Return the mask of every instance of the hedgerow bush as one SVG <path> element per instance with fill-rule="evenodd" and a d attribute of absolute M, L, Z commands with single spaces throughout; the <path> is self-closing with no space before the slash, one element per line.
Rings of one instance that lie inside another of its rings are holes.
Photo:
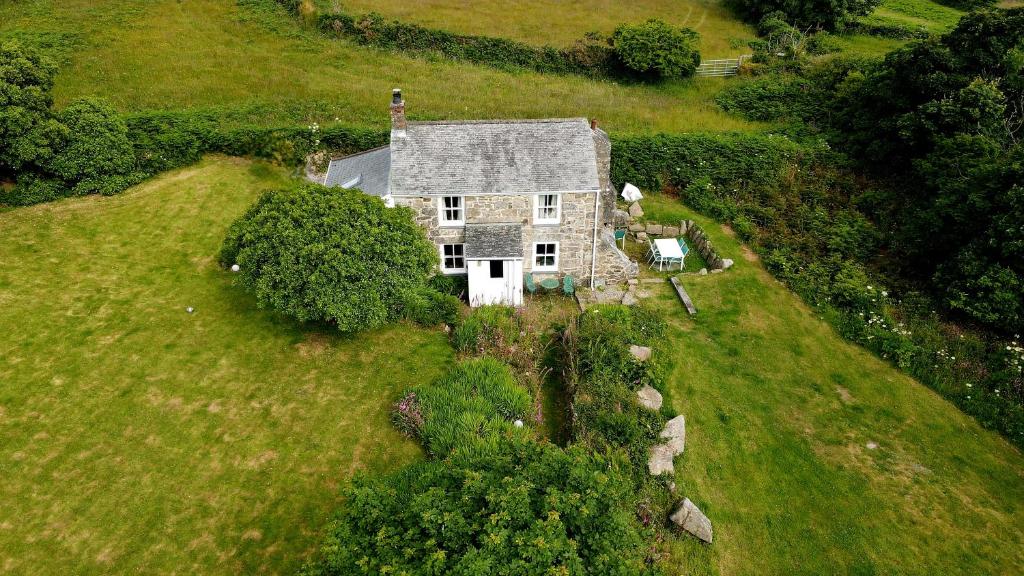
<path fill-rule="evenodd" d="M 0 174 L 13 173 L 25 166 L 38 162 L 45 151 L 39 149 L 39 132 L 49 120 L 52 101 L 51 91 L 56 67 L 55 63 L 36 49 L 24 46 L 19 42 L 4 39 L 0 44 Z"/>
<path fill-rule="evenodd" d="M 592 454 L 580 448 L 562 449 L 552 444 L 529 441 L 502 442 L 498 450 L 482 456 L 420 462 L 383 478 L 358 477 L 343 493 L 345 504 L 337 520 L 331 526 L 318 559 L 303 568 L 303 576 L 389 573 L 415 575 L 460 574 L 492 574 L 532 576 L 539 574 L 655 574 L 659 571 L 648 563 L 646 539 L 653 537 L 653 531 L 641 527 L 633 514 L 634 488 L 628 463 L 617 457 Z"/>
<path fill-rule="evenodd" d="M 643 77 L 655 79 L 678 78 L 692 76 L 700 62 L 700 55 L 697 48 L 699 35 L 692 30 L 685 28 L 677 28 L 655 18 L 641 24 L 624 24 L 616 28 L 612 37 L 615 54 L 625 67 Z"/>
<path fill-rule="evenodd" d="M 225 266 L 240 265 L 237 282 L 254 294 L 260 306 L 276 310 L 303 322 L 327 322 L 346 332 L 378 327 L 400 318 L 410 294 L 426 289 L 427 278 L 437 264 L 437 253 L 413 218 L 410 210 L 403 207 L 387 208 L 379 198 L 368 196 L 359 191 L 305 184 L 297 188 L 267 192 L 239 219 L 231 225 L 220 253 L 220 263 Z"/>
<path fill-rule="evenodd" d="M 802 29 L 820 29 L 833 30 L 856 18 L 870 13 L 882 2 L 879 0 L 729 0 L 728 5 L 743 19 L 755 23 L 761 20 L 765 15 L 777 12 L 785 15 L 785 20 Z"/>

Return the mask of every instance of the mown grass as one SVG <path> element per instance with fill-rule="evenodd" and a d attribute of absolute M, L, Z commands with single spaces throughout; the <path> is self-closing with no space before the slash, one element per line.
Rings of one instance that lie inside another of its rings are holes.
<path fill-rule="evenodd" d="M 74 199 L 0 213 L 0 471 L 0 572 L 11 574 L 198 573 L 290 573 L 320 542 L 320 532 L 339 505 L 338 486 L 359 469 L 379 474 L 421 456 L 419 445 L 400 436 L 389 423 L 390 406 L 404 387 L 429 382 L 451 363 L 452 354 L 443 333 L 402 326 L 348 338 L 324 328 L 304 327 L 259 309 L 214 262 L 227 225 L 253 202 L 260 190 L 283 183 L 281 170 L 239 160 L 214 158 L 158 178 L 116 197 Z"/>
<path fill-rule="evenodd" d="M 695 501 L 715 523 L 715 543 L 708 548 L 688 539 L 672 544 L 669 564 L 683 574 L 1010 574 L 1024 566 L 1024 459 L 1018 451 L 929 390 L 862 349 L 843 341 L 822 319 L 764 271 L 753 254 L 715 223 L 695 215 L 672 198 L 656 195 L 643 200 L 648 215 L 667 219 L 692 218 L 700 223 L 724 256 L 735 259 L 736 267 L 720 275 L 684 276 L 683 283 L 700 312 L 690 319 L 667 285 L 656 285 L 652 303 L 670 320 L 674 368 L 670 381 L 674 408 L 687 417 L 687 452 L 676 462 L 678 493 Z"/>
<path fill-rule="evenodd" d="M 867 18 L 875 18 L 879 20 L 901 24 L 913 28 L 922 27 L 931 32 L 941 32 L 952 29 L 964 14 L 962 11 L 927 0 L 886 0 Z"/>
<path fill-rule="evenodd" d="M 609 36 L 619 24 L 642 22 L 654 17 L 701 33 L 700 49 L 703 57 L 708 59 L 733 57 L 750 52 L 745 43 L 756 36 L 753 29 L 740 21 L 718 0 L 636 0 L 629 2 L 617 2 L 610 0 L 578 0 L 571 2 L 555 0 L 424 0 L 411 2 L 406 0 L 348 0 L 341 5 L 347 11 L 358 14 L 375 11 L 389 17 L 462 33 L 505 37 L 536 44 L 546 44 L 559 47 L 571 45 L 591 31 Z M 320 0 L 319 9 L 329 13 L 333 8 L 333 1 Z"/>
<path fill-rule="evenodd" d="M 19 2 L 0 0 L 0 35 L 46 34 L 64 39 L 66 61 L 57 78 L 55 94 L 58 107 L 76 96 L 99 95 L 111 99 L 120 110 L 219 108 L 240 121 L 264 124 L 327 123 L 336 121 L 365 126 L 385 127 L 391 88 L 404 88 L 411 119 L 565 117 L 597 117 L 606 128 L 622 132 L 756 129 L 760 126 L 725 114 L 716 108 L 712 99 L 726 81 L 718 79 L 679 81 L 656 86 L 632 85 L 576 77 L 500 71 L 488 67 L 411 57 L 325 38 L 301 27 L 298 21 L 270 0 L 256 0 L 243 8 L 228 0 L 196 0 L 184 3 L 173 0 L 112 0 L 99 6 L 85 0 Z"/>

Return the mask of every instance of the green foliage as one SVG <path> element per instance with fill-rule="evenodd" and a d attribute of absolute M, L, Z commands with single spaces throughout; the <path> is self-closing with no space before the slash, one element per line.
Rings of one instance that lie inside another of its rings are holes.
<path fill-rule="evenodd" d="M 425 326 L 435 326 L 441 324 L 452 325 L 457 321 L 462 304 L 461 300 L 453 295 L 441 292 L 429 286 L 424 286 L 407 292 L 403 313 L 406 318 L 418 324 Z"/>
<path fill-rule="evenodd" d="M 480 359 L 463 361 L 435 383 L 407 392 L 396 406 L 394 421 L 399 429 L 420 439 L 429 453 L 436 458 L 482 456 L 496 452 L 501 444 L 514 438 L 524 439 L 529 437 L 529 428 L 514 426 L 516 420 L 527 421 L 533 403 L 530 393 L 517 382 L 508 366 L 493 358 L 485 357 Z"/>
<path fill-rule="evenodd" d="M 49 140 L 40 136 L 40 130 L 46 131 L 45 126 L 50 118 L 49 109 L 52 103 L 51 91 L 56 65 L 37 50 L 25 47 L 14 41 L 0 41 L 0 174 L 8 171 L 12 172 L 46 157 L 47 153 L 39 148 Z"/>
<path fill-rule="evenodd" d="M 444 462 L 435 460 L 419 463 L 384 478 L 359 477 L 344 493 L 346 505 L 330 531 L 319 560 L 306 566 L 302 573 L 307 576 L 390 573 L 416 575 L 453 574 L 535 575 L 540 574 L 650 574 L 655 571 L 645 562 L 645 538 L 651 535 L 637 525 L 627 503 L 633 502 L 633 485 L 627 465 L 618 459 L 590 454 L 580 448 L 561 449 L 554 445 L 531 442 L 505 442 L 496 453 Z"/>
<path fill-rule="evenodd" d="M 615 54 L 626 68 L 644 77 L 655 79 L 676 78 L 692 76 L 700 62 L 700 55 L 696 47 L 699 37 L 697 33 L 687 28 L 677 28 L 655 18 L 641 24 L 621 25 L 615 30 L 612 38 Z"/>
<path fill-rule="evenodd" d="M 225 266 L 237 264 L 242 268 L 237 279 L 246 289 L 254 293 L 260 306 L 274 309 L 304 322 L 330 322 L 342 331 L 349 332 L 380 326 L 399 318 L 410 292 L 422 289 L 437 260 L 436 251 L 413 220 L 411 211 L 406 208 L 386 208 L 384 203 L 357 190 L 346 190 L 307 184 L 296 189 L 266 192 L 246 214 L 232 225 L 220 253 L 220 262 Z"/>
<path fill-rule="evenodd" d="M 649 447 L 655 443 L 666 419 L 664 414 L 643 408 L 636 401 L 636 391 L 647 384 L 666 394 L 665 368 L 656 349 L 665 330 L 664 322 L 653 312 L 645 308 L 614 305 L 592 307 L 578 317 L 576 324 L 567 328 L 562 336 L 563 356 L 567 364 L 567 380 L 571 383 L 573 422 L 573 442 L 587 446 L 596 451 L 624 448 L 640 472 L 645 470 Z M 630 345 L 653 347 L 652 357 L 641 363 L 630 352 Z"/>
<path fill-rule="evenodd" d="M 57 114 L 56 120 L 66 128 L 64 141 L 50 163 L 46 166 L 47 170 L 68 183 L 74 183 L 74 193 L 79 195 L 98 192 L 107 194 L 119 192 L 139 180 L 131 176 L 135 170 L 135 159 L 126 124 L 109 103 L 101 99 L 84 98 L 74 101 Z"/>
<path fill-rule="evenodd" d="M 741 17 L 750 22 L 758 22 L 766 15 L 776 12 L 784 15 L 784 20 L 802 29 L 808 28 L 833 30 L 856 17 L 868 14 L 882 2 L 879 0 L 729 0 L 728 5 Z"/>

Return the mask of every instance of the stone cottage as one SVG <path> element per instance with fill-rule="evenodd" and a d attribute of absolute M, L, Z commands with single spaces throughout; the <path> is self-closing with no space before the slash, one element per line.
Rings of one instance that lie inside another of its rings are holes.
<path fill-rule="evenodd" d="M 612 224 L 616 193 L 609 179 L 610 143 L 607 134 L 585 118 L 524 120 L 407 122 L 401 91 L 396 89 L 392 94 L 390 145 L 331 161 L 323 184 L 359 189 L 390 204 L 410 207 L 440 253 L 440 273 L 468 275 L 470 305 L 496 304 L 521 305 L 524 275 L 531 274 L 536 281 L 571 276 L 577 284 L 619 283 L 637 275 L 638 267 L 616 247 Z"/>

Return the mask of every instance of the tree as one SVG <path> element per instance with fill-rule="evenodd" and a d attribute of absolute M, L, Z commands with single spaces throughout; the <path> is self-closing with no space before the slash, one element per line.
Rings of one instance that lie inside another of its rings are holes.
<path fill-rule="evenodd" d="M 41 137 L 53 133 L 54 126 L 48 124 L 52 99 L 50 93 L 56 68 L 55 64 L 36 50 L 24 47 L 15 41 L 0 41 L 0 172 L 8 171 L 13 172 L 44 157 L 49 139 Z"/>
<path fill-rule="evenodd" d="M 135 157 L 125 122 L 107 101 L 96 98 L 83 98 L 74 101 L 57 115 L 57 121 L 66 128 L 63 144 L 45 169 L 75 187 L 75 194 L 118 192 L 127 186 L 124 181 L 135 171 Z"/>
<path fill-rule="evenodd" d="M 785 15 L 784 20 L 800 28 L 835 29 L 854 17 L 868 14 L 881 3 L 881 0 L 729 0 L 731 7 L 744 19 L 755 24 L 765 16 L 774 12 L 779 12 Z"/>
<path fill-rule="evenodd" d="M 631 25 L 620 25 L 615 31 L 612 38 L 615 53 L 626 68 L 643 76 L 657 79 L 686 77 L 693 74 L 700 62 L 700 55 L 696 47 L 698 36 L 696 32 L 685 28 L 677 28 L 659 20 L 652 19 L 643 24 Z"/>
<path fill-rule="evenodd" d="M 410 294 L 422 290 L 438 259 L 437 251 L 414 221 L 411 210 L 403 207 L 387 208 L 381 200 L 358 191 L 307 184 L 298 188 L 267 192 L 230 228 L 219 258 L 223 266 L 240 265 L 239 282 L 255 295 L 260 306 L 277 310 L 301 321 L 328 322 L 347 332 L 381 326 L 402 316 L 405 300 Z"/>

